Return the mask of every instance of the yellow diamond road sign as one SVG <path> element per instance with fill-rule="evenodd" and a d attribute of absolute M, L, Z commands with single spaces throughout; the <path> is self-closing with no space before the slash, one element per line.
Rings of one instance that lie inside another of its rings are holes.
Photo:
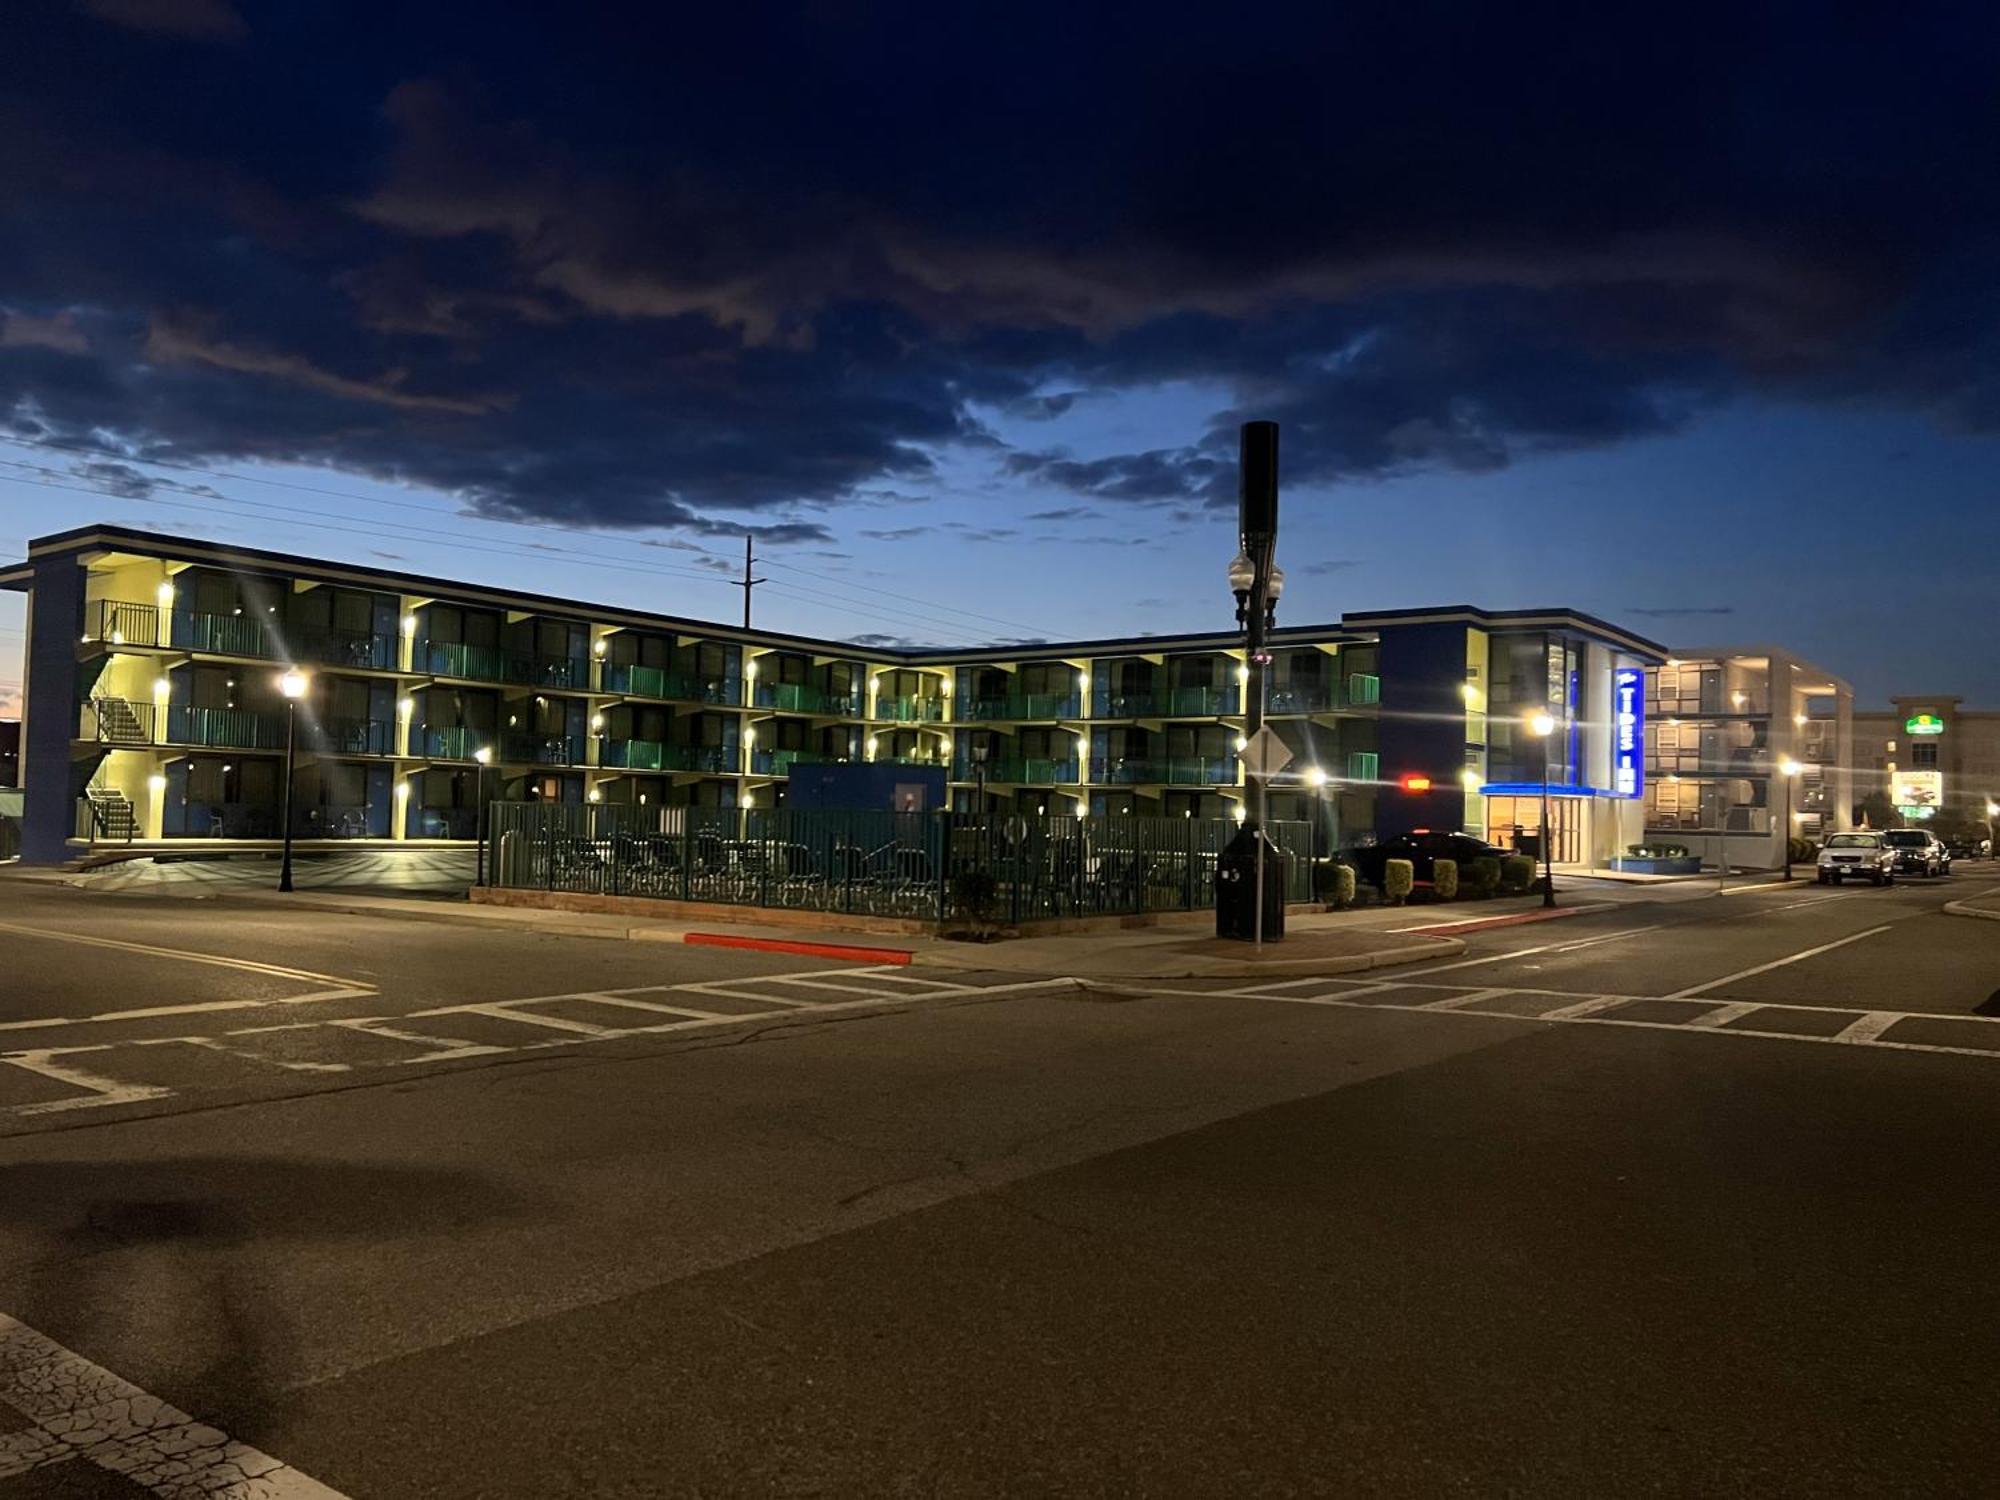
<path fill-rule="evenodd" d="M 1280 771 L 1294 759 L 1293 754 L 1269 725 L 1263 725 L 1248 741 L 1240 756 L 1246 771 L 1252 776 L 1268 777 Z"/>

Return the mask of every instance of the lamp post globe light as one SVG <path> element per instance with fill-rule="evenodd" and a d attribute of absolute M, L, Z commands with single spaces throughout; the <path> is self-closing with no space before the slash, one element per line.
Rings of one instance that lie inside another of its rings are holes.
<path fill-rule="evenodd" d="M 293 825 L 297 706 L 309 687 L 308 677 L 295 667 L 290 667 L 280 676 L 278 685 L 286 703 L 287 736 L 283 801 L 282 857 L 278 890 L 289 893 L 294 889 L 293 872 Z"/>
<path fill-rule="evenodd" d="M 1791 849 L 1793 830 L 1792 790 L 1794 781 L 1802 770 L 1801 764 L 1787 755 L 1778 762 L 1777 769 L 1784 786 L 1784 820 L 1781 832 L 1784 848 L 1782 879 L 1789 880 L 1793 878 Z"/>
<path fill-rule="evenodd" d="M 1552 836 L 1550 789 L 1550 744 L 1556 725 L 1555 719 L 1545 710 L 1537 710 L 1530 715 L 1527 722 L 1528 730 L 1542 742 L 1541 821 L 1540 841 L 1544 867 L 1543 890 L 1543 906 L 1550 909 L 1556 905 L 1552 872 Z"/>

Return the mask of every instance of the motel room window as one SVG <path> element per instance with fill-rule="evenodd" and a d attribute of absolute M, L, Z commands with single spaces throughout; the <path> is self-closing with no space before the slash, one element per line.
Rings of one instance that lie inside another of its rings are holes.
<path fill-rule="evenodd" d="M 1939 764 L 1939 746 L 1935 741 L 1913 743 L 1910 758 L 1911 766 L 1921 768 L 1936 768 Z"/>

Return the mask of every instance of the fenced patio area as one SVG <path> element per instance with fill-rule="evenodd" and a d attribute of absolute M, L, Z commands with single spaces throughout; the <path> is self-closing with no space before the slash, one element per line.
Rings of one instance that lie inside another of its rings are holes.
<path fill-rule="evenodd" d="M 979 872 L 991 877 L 992 918 L 1006 923 L 1209 909 L 1217 856 L 1239 829 L 1233 821 L 1135 817 L 1102 818 L 819 810 L 650 808 L 622 804 L 495 803 L 488 809 L 486 883 L 493 887 L 944 921 L 954 915 L 962 892 L 986 883 L 964 879 Z M 1267 832 L 1285 857 L 1287 901 L 1309 901 L 1315 836 L 1311 824 L 1267 823 Z"/>

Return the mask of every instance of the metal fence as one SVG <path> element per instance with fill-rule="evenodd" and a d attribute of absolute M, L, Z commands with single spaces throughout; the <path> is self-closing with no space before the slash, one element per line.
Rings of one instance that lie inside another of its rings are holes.
<path fill-rule="evenodd" d="M 1042 919 L 1207 909 L 1212 905 L 1216 856 L 1238 830 L 1233 821 L 1146 817 L 1073 817 L 773 809 L 707 809 L 529 802 L 492 804 L 487 815 L 486 879 L 491 886 L 942 920 L 953 915 L 980 872 L 992 878 L 993 918 L 1012 923 Z M 1266 829 L 1285 858 L 1287 900 L 1310 900 L 1313 829 L 1305 822 L 1273 822 Z"/>

